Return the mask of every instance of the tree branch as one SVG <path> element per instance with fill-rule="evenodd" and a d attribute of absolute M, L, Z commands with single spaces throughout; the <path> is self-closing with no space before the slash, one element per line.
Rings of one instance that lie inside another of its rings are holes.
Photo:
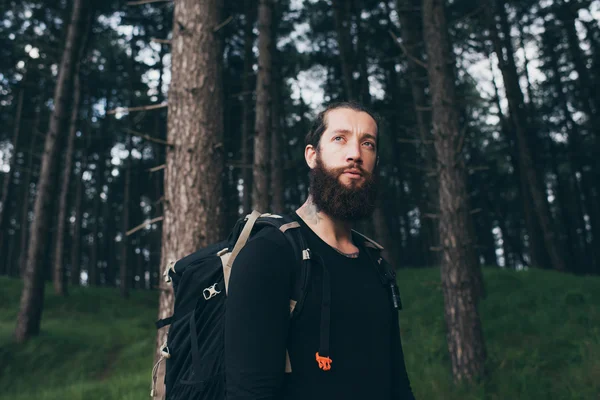
<path fill-rule="evenodd" d="M 391 35 L 395 42 L 401 49 L 405 54 L 406 56 L 417 64 L 426 69 L 428 68 L 426 63 L 425 65 L 425 63 L 414 56 L 410 54 L 404 45 L 394 33 L 393 31 L 389 30 L 390 35 Z"/>
<path fill-rule="evenodd" d="M 153 223 L 160 221 L 161 221 L 165 218 L 162 216 L 154 218 L 153 219 L 144 221 L 143 223 L 137 226 L 126 232 L 126 236 L 129 236 L 134 233 Z"/>
<path fill-rule="evenodd" d="M 220 24 L 216 26 L 213 30 L 213 33 L 219 32 L 218 31 L 229 23 L 233 20 L 233 16 L 230 16 L 224 21 Z"/>
<path fill-rule="evenodd" d="M 128 113 L 134 111 L 143 111 L 169 107 L 167 103 L 162 103 L 160 104 L 156 104 L 144 106 L 134 107 L 118 107 L 115 109 L 106 111 L 107 115 L 111 114 L 122 113 Z"/>
<path fill-rule="evenodd" d="M 152 37 L 151 40 L 153 42 L 162 44 L 166 44 L 170 45 L 171 44 L 171 40 L 169 39 L 161 39 Z"/>
<path fill-rule="evenodd" d="M 166 164 L 164 164 L 151 168 L 148 169 L 149 172 L 155 172 L 166 168 Z"/>
<path fill-rule="evenodd" d="M 130 1 L 125 4 L 128 6 L 141 5 L 143 4 L 161 2 L 170 2 L 173 0 L 138 0 L 136 1 Z"/>
<path fill-rule="evenodd" d="M 168 142 L 160 139 L 154 138 L 148 135 L 126 128 L 125 131 L 128 135 L 135 136 L 143 138 L 149 141 L 164 145 L 171 147 L 174 147 L 174 144 Z"/>

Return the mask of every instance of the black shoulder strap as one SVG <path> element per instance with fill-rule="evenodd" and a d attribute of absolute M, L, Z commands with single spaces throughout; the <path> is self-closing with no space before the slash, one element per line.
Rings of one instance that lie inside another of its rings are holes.
<path fill-rule="evenodd" d="M 395 310 L 402 310 L 402 304 L 396 279 L 396 274 L 394 269 L 383 257 L 381 253 L 384 248 L 376 242 L 356 231 L 352 231 L 357 235 L 353 236 L 361 243 L 366 251 L 368 257 L 376 269 L 383 285 L 389 289 L 392 305 Z"/>
<path fill-rule="evenodd" d="M 292 298 L 296 301 L 293 310 L 293 315 L 299 314 L 303 307 L 310 278 L 312 255 L 301 229 L 299 222 L 286 215 L 263 214 L 256 222 L 256 226 L 272 226 L 278 229 L 286 238 L 293 248 L 294 256 L 297 261 L 293 274 Z"/>

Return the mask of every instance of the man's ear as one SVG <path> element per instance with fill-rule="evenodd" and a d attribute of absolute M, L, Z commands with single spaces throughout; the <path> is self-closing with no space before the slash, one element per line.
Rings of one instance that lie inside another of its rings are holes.
<path fill-rule="evenodd" d="M 316 148 L 312 145 L 307 145 L 305 148 L 305 152 L 304 157 L 305 155 L 305 160 L 310 169 L 313 169 L 316 165 L 316 160 L 317 152 Z"/>

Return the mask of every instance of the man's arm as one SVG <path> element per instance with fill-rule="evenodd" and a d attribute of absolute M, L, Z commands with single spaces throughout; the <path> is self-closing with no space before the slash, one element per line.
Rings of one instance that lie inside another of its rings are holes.
<path fill-rule="evenodd" d="M 393 389 L 392 400 L 415 400 L 406 369 L 400 335 L 398 312 L 393 310 L 392 337 L 392 375 Z"/>
<path fill-rule="evenodd" d="M 230 278 L 226 305 L 225 336 L 226 389 L 228 400 L 271 400 L 279 397 L 283 384 L 289 313 L 290 285 L 294 260 L 292 248 L 283 236 L 276 232 L 265 235 L 261 232 L 247 243 L 234 262 Z"/>

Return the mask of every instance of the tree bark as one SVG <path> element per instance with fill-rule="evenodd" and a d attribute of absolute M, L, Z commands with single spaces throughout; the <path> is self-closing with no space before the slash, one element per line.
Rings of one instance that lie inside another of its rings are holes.
<path fill-rule="evenodd" d="M 486 11 L 488 15 L 491 38 L 497 55 L 505 86 L 511 118 L 513 122 L 516 133 L 518 152 L 520 163 L 526 178 L 527 187 L 533 201 L 535 214 L 541 229 L 546 249 L 549 255 L 552 268 L 559 271 L 566 271 L 567 269 L 560 242 L 556 236 L 544 188 L 541 180 L 537 173 L 533 163 L 528 137 L 530 129 L 526 112 L 523 95 L 520 87 L 509 34 L 510 30 L 506 16 L 506 12 L 503 6 L 495 7 L 495 0 L 488 0 Z M 499 37 L 495 17 L 497 13 L 500 17 L 501 24 L 504 34 L 504 44 Z"/>
<path fill-rule="evenodd" d="M 250 144 L 253 139 L 253 121 L 252 114 L 253 108 L 252 104 L 254 75 L 253 71 L 254 59 L 253 47 L 255 38 L 253 31 L 257 14 L 257 8 L 254 0 L 245 0 L 244 52 L 244 72 L 242 86 L 242 133 L 241 150 L 242 172 L 243 183 L 242 202 L 242 206 L 244 215 L 249 214 L 252 208 L 252 171 L 249 167 L 252 159 L 252 148 Z"/>
<path fill-rule="evenodd" d="M 20 88 L 17 97 L 16 110 L 12 142 L 12 153 L 9 170 L 5 175 L 3 183 L 0 213 L 0 274 L 8 274 L 10 267 L 9 260 L 4 258 L 5 256 L 5 248 L 4 243 L 6 239 L 4 234 L 8 232 L 7 220 L 8 210 L 10 206 L 9 203 L 12 179 L 16 165 L 17 151 L 18 150 L 24 97 L 24 88 Z"/>
<path fill-rule="evenodd" d="M 353 50 L 350 31 L 349 16 L 348 8 L 350 4 L 350 0 L 332 0 L 332 5 L 334 17 L 335 29 L 336 29 L 343 81 L 347 100 L 353 101 L 356 100 L 356 92 L 354 87 L 353 68 Z"/>
<path fill-rule="evenodd" d="M 39 333 L 43 306 L 44 286 L 43 263 L 46 240 L 47 225 L 50 215 L 52 177 L 55 173 L 57 161 L 57 142 L 64 133 L 71 101 L 74 65 L 83 41 L 83 32 L 89 19 L 86 15 L 86 7 L 83 0 L 74 0 L 67 34 L 65 47 L 63 52 L 56 86 L 54 94 L 54 103 L 55 107 L 52 114 L 48 133 L 46 137 L 39 180 L 37 187 L 37 195 L 34 207 L 34 218 L 32 222 L 27 259 L 27 268 L 23 279 L 24 283 L 15 333 L 16 340 L 20 343 Z"/>
<path fill-rule="evenodd" d="M 27 165 L 25 163 L 26 175 L 23 184 L 23 201 L 21 210 L 20 229 L 20 249 L 19 270 L 18 275 L 23 276 L 26 269 L 27 255 L 29 224 L 30 195 L 31 189 L 30 185 L 32 178 L 32 172 L 34 167 L 33 156 L 35 149 L 36 140 L 34 140 L 39 128 L 41 116 L 41 111 L 36 108 L 34 121 L 32 126 Z"/>
<path fill-rule="evenodd" d="M 169 94 L 168 123 L 168 141 L 175 146 L 167 149 L 165 180 L 165 194 L 162 249 L 162 263 L 163 267 L 202 247 L 221 239 L 222 213 L 222 191 L 221 178 L 223 171 L 223 141 L 222 53 L 220 38 L 213 31 L 221 22 L 222 0 L 207 0 L 199 3 L 195 0 L 175 0 L 174 27 L 172 42 L 172 76 Z M 173 313 L 173 288 L 161 279 L 158 318 L 166 318 Z M 157 374 L 157 391 L 155 397 L 164 398 L 164 366 L 162 362 Z M 155 361 L 159 360 L 161 347 L 166 341 L 166 327 L 158 331 L 155 352 Z"/>
<path fill-rule="evenodd" d="M 280 7 L 276 3 L 273 8 L 272 38 L 271 43 L 272 64 L 271 109 L 271 119 L 270 140 L 271 138 L 270 175 L 271 212 L 281 215 L 284 211 L 284 201 L 283 196 L 284 192 L 282 159 L 282 145 L 284 141 L 284 125 L 281 123 L 283 98 L 281 96 L 281 92 L 280 87 L 284 84 L 281 75 L 281 65 L 276 43 L 277 41 L 278 22 L 281 17 Z"/>
<path fill-rule="evenodd" d="M 55 242 L 53 273 L 53 282 L 55 293 L 60 296 L 65 296 L 68 292 L 66 278 L 66 272 L 64 256 L 65 242 L 64 244 L 67 218 L 68 197 L 73 165 L 73 157 L 78 121 L 81 93 L 79 73 L 79 63 L 78 61 L 74 71 L 75 75 L 73 89 L 73 102 L 72 106 L 69 133 L 67 140 L 67 148 L 64 157 L 64 161 L 59 199 L 59 204 Z"/>
<path fill-rule="evenodd" d="M 423 39 L 423 32 L 422 25 L 419 20 L 420 14 L 418 0 L 396 0 L 397 7 L 401 28 L 401 36 L 404 47 L 409 54 L 406 57 L 408 77 L 415 111 L 418 135 L 415 139 L 420 140 L 420 144 L 417 148 L 425 169 L 435 171 L 435 151 L 431 145 L 432 139 L 430 123 L 431 117 L 430 113 L 426 111 L 428 103 L 426 93 L 426 69 L 417 63 L 416 59 L 421 59 Z M 437 214 L 437 197 L 438 185 L 436 176 L 424 176 L 424 206 L 419 208 L 433 214 Z M 426 265 L 439 265 L 439 257 L 432 254 L 431 248 L 440 247 L 436 235 L 431 235 L 432 241 L 427 240 L 427 235 L 423 235 L 426 243 Z M 438 220 L 433 218 L 421 219 L 425 232 L 438 232 Z"/>
<path fill-rule="evenodd" d="M 88 124 L 82 136 L 86 137 L 86 143 L 83 147 L 81 153 L 80 170 L 76 176 L 74 205 L 75 213 L 75 219 L 72 230 L 71 255 L 71 275 L 70 277 L 72 286 L 78 286 L 81 282 L 81 254 L 82 232 L 84 198 L 83 175 L 87 168 L 87 161 L 91 142 L 90 139 L 90 128 Z"/>
<path fill-rule="evenodd" d="M 365 105 L 370 106 L 371 104 L 371 100 L 368 70 L 368 53 L 366 43 L 366 36 L 363 32 L 362 9 L 360 0 L 351 0 L 352 13 L 356 21 L 356 60 L 358 64 L 358 69 L 359 75 L 358 82 L 358 93 L 360 101 Z"/>
<path fill-rule="evenodd" d="M 563 116 L 563 123 L 568 131 L 567 152 L 571 170 L 572 180 L 575 187 L 575 203 L 573 207 L 576 211 L 577 229 L 585 233 L 585 218 L 583 210 L 584 208 L 591 219 L 587 222 L 591 225 L 592 238 L 589 245 L 584 235 L 582 243 L 586 259 L 592 261 L 596 268 L 600 268 L 600 208 L 593 195 L 593 176 L 590 170 L 584 167 L 583 156 L 586 152 L 578 125 L 574 120 L 569 107 L 567 96 L 567 90 L 561 79 L 562 74 L 559 68 L 559 62 L 560 56 L 556 49 L 559 39 L 556 33 L 556 26 L 545 20 L 545 32 L 542 39 L 548 59 L 548 65 L 552 72 L 548 79 L 554 86 L 557 93 L 556 100 Z M 593 265 L 589 272 L 594 270 Z"/>
<path fill-rule="evenodd" d="M 129 297 L 129 291 L 131 284 L 130 278 L 131 276 L 131 269 L 129 257 L 129 250 L 130 240 L 126 233 L 130 228 L 129 224 L 130 222 L 130 204 L 131 188 L 132 150 L 133 148 L 131 135 L 127 137 L 127 148 L 128 154 L 124 174 L 123 201 L 121 222 L 122 230 L 121 228 L 122 234 L 120 244 L 120 266 L 119 270 L 120 292 L 121 296 L 125 298 Z"/>
<path fill-rule="evenodd" d="M 464 134 L 459 127 L 454 71 L 454 60 L 447 25 L 443 0 L 423 0 L 423 15 L 424 37 L 427 45 L 428 65 L 428 72 L 433 113 L 433 127 L 439 174 L 440 241 L 443 248 L 441 270 L 445 307 L 445 316 L 447 328 L 447 340 L 450 354 L 453 376 L 456 381 L 472 381 L 484 375 L 485 352 L 482 329 L 477 307 L 477 295 L 474 283 L 474 271 L 479 268 L 475 251 L 475 238 L 470 236 L 472 223 L 468 201 L 468 194 L 466 186 L 466 173 L 461 152 Z"/>
<path fill-rule="evenodd" d="M 269 208 L 269 141 L 271 127 L 272 101 L 271 97 L 272 69 L 272 14 L 274 0 L 260 0 L 258 15 L 258 26 L 259 30 L 258 43 L 259 52 L 258 61 L 258 72 L 256 90 L 256 112 L 254 146 L 253 181 L 252 201 L 254 209 L 264 212 Z"/>
<path fill-rule="evenodd" d="M 93 207 L 94 225 L 92 229 L 92 240 L 88 271 L 89 275 L 88 284 L 91 286 L 98 286 L 100 283 L 100 273 L 98 264 L 99 242 L 100 225 L 101 205 L 101 195 L 104 183 L 105 161 L 101 156 L 97 163 L 96 174 L 96 192 L 93 201 Z"/>
<path fill-rule="evenodd" d="M 114 232 L 115 223 L 112 211 L 112 195 L 113 191 L 109 189 L 106 199 L 103 204 L 102 218 L 103 224 L 101 247 L 103 251 L 104 262 L 106 264 L 104 272 L 105 278 L 105 285 L 111 287 L 116 286 L 116 272 L 115 268 L 116 264 L 115 257 L 115 230 Z"/>

